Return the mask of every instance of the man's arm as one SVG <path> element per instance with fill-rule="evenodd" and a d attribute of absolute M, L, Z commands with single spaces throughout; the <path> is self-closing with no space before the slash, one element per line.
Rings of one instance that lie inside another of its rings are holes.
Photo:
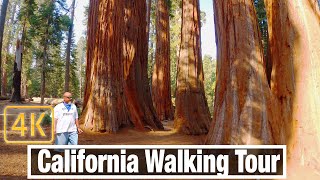
<path fill-rule="evenodd" d="M 56 134 L 56 128 L 58 119 L 54 118 L 54 134 Z"/>
<path fill-rule="evenodd" d="M 76 121 L 75 121 L 78 133 L 79 134 L 80 134 L 84 131 L 80 128 L 79 122 L 79 120 L 78 117 L 79 119 L 77 108 L 74 104 L 76 110 L 75 114 L 76 112 L 75 117 Z"/>
<path fill-rule="evenodd" d="M 76 120 L 76 124 L 77 128 L 79 134 L 80 134 L 84 131 L 80 128 L 78 117 Z"/>

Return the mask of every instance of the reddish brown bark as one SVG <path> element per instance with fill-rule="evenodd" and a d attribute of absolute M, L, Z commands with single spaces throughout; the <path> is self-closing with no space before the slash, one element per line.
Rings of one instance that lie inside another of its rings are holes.
<path fill-rule="evenodd" d="M 92 89 L 92 81 L 94 77 L 91 71 L 93 66 L 93 59 L 95 51 L 96 37 L 98 25 L 98 18 L 99 12 L 98 14 L 99 8 L 98 10 L 99 4 L 99 0 L 90 0 L 90 5 L 88 15 L 87 44 L 87 49 L 86 68 L 86 75 L 84 93 L 84 101 L 83 108 L 84 110 L 86 106 L 90 96 Z"/>
<path fill-rule="evenodd" d="M 152 93 L 153 103 L 156 110 L 158 116 L 160 120 L 169 120 L 173 119 L 172 103 L 171 98 L 171 90 L 170 83 L 171 85 L 170 68 L 170 39 L 169 30 L 170 32 L 169 25 L 169 9 L 168 4 L 166 0 L 157 0 L 157 6 L 156 33 L 156 50 L 155 63 L 153 71 L 152 80 Z"/>
<path fill-rule="evenodd" d="M 175 123 L 175 128 L 179 131 L 188 134 L 194 134 L 194 135 L 207 133 L 208 131 L 210 120 L 210 115 L 204 91 L 204 83 L 203 85 L 204 78 L 201 55 L 200 30 L 200 19 L 199 0 L 182 0 L 182 17 L 181 40 L 180 56 L 178 61 L 177 78 L 176 100 Z"/>
<path fill-rule="evenodd" d="M 85 122 L 85 127 L 92 129 L 95 131 L 106 132 L 104 131 L 114 132 L 118 131 L 121 125 L 125 125 L 129 124 L 129 117 L 127 111 L 124 94 L 123 79 L 122 47 L 123 17 L 122 9 L 124 8 L 122 1 L 110 0 L 91 0 L 90 3 L 88 31 L 87 71 L 86 76 L 85 106 L 83 115 Z"/>
<path fill-rule="evenodd" d="M 271 88 L 278 101 L 280 111 L 278 114 L 281 120 L 273 125 L 279 128 L 278 133 L 274 134 L 278 144 L 287 144 L 288 156 L 290 161 L 289 166 L 299 167 L 303 166 L 307 169 L 316 169 L 319 175 L 320 169 L 320 163 L 319 159 L 320 153 L 320 95 L 320 46 L 318 42 L 320 41 L 320 13 L 317 1 L 309 0 L 285 0 L 281 1 L 273 0 L 266 0 L 266 5 L 269 29 L 269 41 L 272 61 L 273 65 L 271 81 Z"/>
<path fill-rule="evenodd" d="M 125 18 L 124 43 L 124 66 L 125 88 L 125 94 L 127 98 L 127 103 L 130 114 L 131 121 L 134 123 L 137 129 L 143 129 L 145 125 L 150 126 L 156 129 L 163 129 L 163 127 L 156 115 L 156 113 L 153 107 L 152 102 L 147 71 L 148 55 L 148 41 L 146 31 L 147 24 L 146 17 L 146 1 L 125 1 Z"/>
<path fill-rule="evenodd" d="M 102 131 L 117 132 L 122 125 L 128 125 L 132 124 L 138 129 L 144 129 L 145 125 L 157 129 L 161 129 L 162 125 L 155 115 L 152 105 L 151 97 L 148 84 L 147 71 L 147 44 L 145 2 L 141 1 L 134 2 L 128 1 L 105 0 L 101 1 L 95 0 L 91 0 L 89 12 L 88 45 L 87 60 L 86 84 L 84 110 L 84 119 L 86 127 L 91 128 L 95 131 Z"/>
<path fill-rule="evenodd" d="M 218 56 L 217 63 L 217 80 L 215 97 L 213 121 L 205 143 L 210 144 L 273 144 L 273 139 L 270 124 L 273 117 L 271 109 L 272 103 L 272 96 L 268 85 L 263 63 L 263 50 L 260 38 L 256 14 L 252 0 L 226 0 L 222 1 L 214 1 L 215 22 L 217 37 Z"/>

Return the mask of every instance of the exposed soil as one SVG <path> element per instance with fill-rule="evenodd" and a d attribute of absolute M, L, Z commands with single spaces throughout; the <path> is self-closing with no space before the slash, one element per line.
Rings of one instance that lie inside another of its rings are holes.
<path fill-rule="evenodd" d="M 166 130 L 164 131 L 158 131 L 140 132 L 133 129 L 122 129 L 118 134 L 99 133 L 85 132 L 79 136 L 79 144 L 98 145 L 170 145 L 179 144 L 183 145 L 202 144 L 204 141 L 205 136 L 190 136 L 177 133 L 173 129 L 173 121 L 168 121 L 163 123 Z M 0 128 L 1 126 L 0 135 L 0 179 L 9 179 L 14 178 L 21 179 L 25 179 L 27 175 L 27 145 L 14 145 L 6 144 L 3 139 L 3 109 L 8 105 L 13 105 L 6 101 L 0 101 Z M 39 104 L 33 103 L 26 103 L 22 105 L 37 105 Z"/>

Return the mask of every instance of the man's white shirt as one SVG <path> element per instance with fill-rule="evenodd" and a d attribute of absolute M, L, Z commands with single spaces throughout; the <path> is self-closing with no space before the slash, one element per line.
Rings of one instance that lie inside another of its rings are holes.
<path fill-rule="evenodd" d="M 58 120 L 57 121 L 56 126 L 56 133 L 72 132 L 76 132 L 77 131 L 76 120 L 78 117 L 77 107 L 73 104 L 71 104 L 71 107 L 69 111 L 68 110 L 64 104 L 65 103 L 61 103 L 57 105 L 56 105 L 54 109 L 54 119 Z"/>

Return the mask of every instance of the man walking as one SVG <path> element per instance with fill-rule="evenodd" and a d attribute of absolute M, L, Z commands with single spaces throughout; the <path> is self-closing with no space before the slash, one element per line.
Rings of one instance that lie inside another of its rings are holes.
<path fill-rule="evenodd" d="M 58 145 L 77 145 L 78 143 L 78 134 L 80 134 L 83 132 L 80 128 L 79 124 L 77 108 L 73 103 L 71 103 L 72 98 L 72 94 L 68 92 L 65 92 L 63 96 L 64 101 L 61 103 L 55 106 L 54 111 L 55 126 L 54 131 L 56 135 L 55 144 Z"/>

